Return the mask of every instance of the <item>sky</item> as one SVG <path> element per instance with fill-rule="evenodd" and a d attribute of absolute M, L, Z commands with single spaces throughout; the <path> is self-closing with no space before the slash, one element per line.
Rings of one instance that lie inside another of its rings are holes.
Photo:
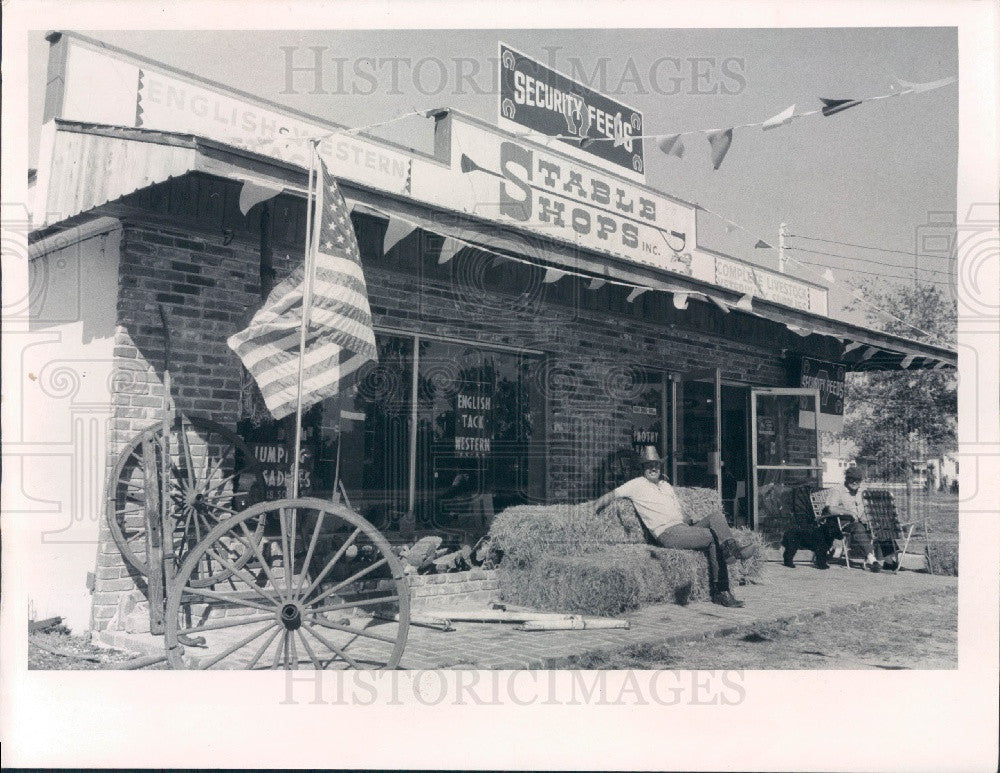
<path fill-rule="evenodd" d="M 236 31 L 82 31 L 85 35 L 352 128 L 383 122 L 417 109 L 452 107 L 496 124 L 495 59 L 501 41 L 643 112 L 647 134 L 722 128 L 767 119 L 794 104 L 797 112 L 820 108 L 819 98 L 863 98 L 892 92 L 897 77 L 914 83 L 958 75 L 957 34 L 951 28 L 548 30 Z M 885 280 L 913 286 L 915 251 L 927 234 L 941 234 L 942 213 L 955 212 L 959 89 L 955 86 L 868 103 L 829 117 L 808 117 L 771 131 L 738 128 L 721 169 L 712 170 L 707 140 L 701 135 L 688 135 L 683 159 L 664 155 L 649 141 L 645 148 L 647 185 L 717 212 L 744 227 L 730 233 L 718 218 L 700 212 L 698 244 L 776 269 L 777 251 L 753 248 L 759 237 L 776 246 L 779 223 L 787 223 L 787 255 L 815 266 L 788 265 L 789 274 L 821 283 L 820 274 L 829 265 L 836 280 L 830 291 L 830 315 L 858 322 L 863 318 L 845 309 L 854 286 Z M 33 128 L 41 122 L 48 48 L 43 31 L 31 32 L 29 54 L 29 119 Z M 410 117 L 372 131 L 401 143 L 429 151 L 431 120 Z M 919 279 L 953 295 L 950 279 L 953 267 L 946 257 L 923 253 L 916 258 Z M 302 67 L 314 62 L 317 48 L 324 72 L 321 85 L 309 74 L 288 74 L 287 61 Z M 29 159 L 37 158 L 38 132 L 30 132 Z"/>

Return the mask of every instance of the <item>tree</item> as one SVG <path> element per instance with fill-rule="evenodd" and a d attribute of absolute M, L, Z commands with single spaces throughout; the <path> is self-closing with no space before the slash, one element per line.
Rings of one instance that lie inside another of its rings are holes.
<path fill-rule="evenodd" d="M 868 464 L 876 476 L 890 478 L 901 476 L 911 459 L 937 458 L 954 451 L 957 446 L 957 384 L 954 372 L 942 370 L 918 370 L 860 373 L 853 373 L 848 376 L 843 436 L 858 446 L 858 458 Z M 866 304 L 863 309 L 869 324 L 886 332 L 939 345 L 955 347 L 956 313 L 954 304 L 934 285 L 911 287 L 882 285 L 871 289 L 865 294 L 872 306 Z M 897 320 L 877 311 L 876 308 L 891 311 Z M 856 302 L 849 308 L 856 309 L 860 304 Z"/>

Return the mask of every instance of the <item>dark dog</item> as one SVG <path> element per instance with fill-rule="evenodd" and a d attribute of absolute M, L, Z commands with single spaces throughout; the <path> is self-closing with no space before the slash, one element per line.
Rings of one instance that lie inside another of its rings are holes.
<path fill-rule="evenodd" d="M 795 568 L 794 558 L 798 550 L 803 549 L 813 551 L 815 566 L 820 569 L 828 569 L 828 557 L 834 541 L 843 537 L 837 518 L 830 517 L 822 520 L 814 525 L 795 526 L 787 530 L 782 538 L 783 556 L 783 564 L 790 568 Z"/>

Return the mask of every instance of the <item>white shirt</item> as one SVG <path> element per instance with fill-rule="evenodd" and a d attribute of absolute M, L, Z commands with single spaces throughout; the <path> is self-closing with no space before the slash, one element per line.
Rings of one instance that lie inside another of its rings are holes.
<path fill-rule="evenodd" d="M 614 490 L 615 496 L 628 498 L 632 501 L 639 516 L 654 537 L 658 536 L 667 528 L 685 522 L 682 507 L 672 486 L 664 480 L 654 483 L 640 475 Z"/>

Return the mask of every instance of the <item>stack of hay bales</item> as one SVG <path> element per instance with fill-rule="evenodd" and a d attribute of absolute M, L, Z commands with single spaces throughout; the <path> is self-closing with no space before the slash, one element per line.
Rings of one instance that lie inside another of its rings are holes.
<path fill-rule="evenodd" d="M 650 545 L 644 529 L 630 500 L 618 499 L 598 513 L 592 504 L 511 507 L 496 516 L 490 531 L 491 544 L 504 554 L 497 571 L 503 600 L 545 610 L 601 615 L 617 614 L 649 602 L 700 600 L 709 596 L 707 562 L 703 551 L 667 549 Z M 687 515 L 697 519 L 722 506 L 715 489 L 676 488 Z M 758 580 L 763 569 L 759 559 L 729 565 L 732 583 Z M 738 529 L 737 540 L 761 543 L 757 534 Z"/>

